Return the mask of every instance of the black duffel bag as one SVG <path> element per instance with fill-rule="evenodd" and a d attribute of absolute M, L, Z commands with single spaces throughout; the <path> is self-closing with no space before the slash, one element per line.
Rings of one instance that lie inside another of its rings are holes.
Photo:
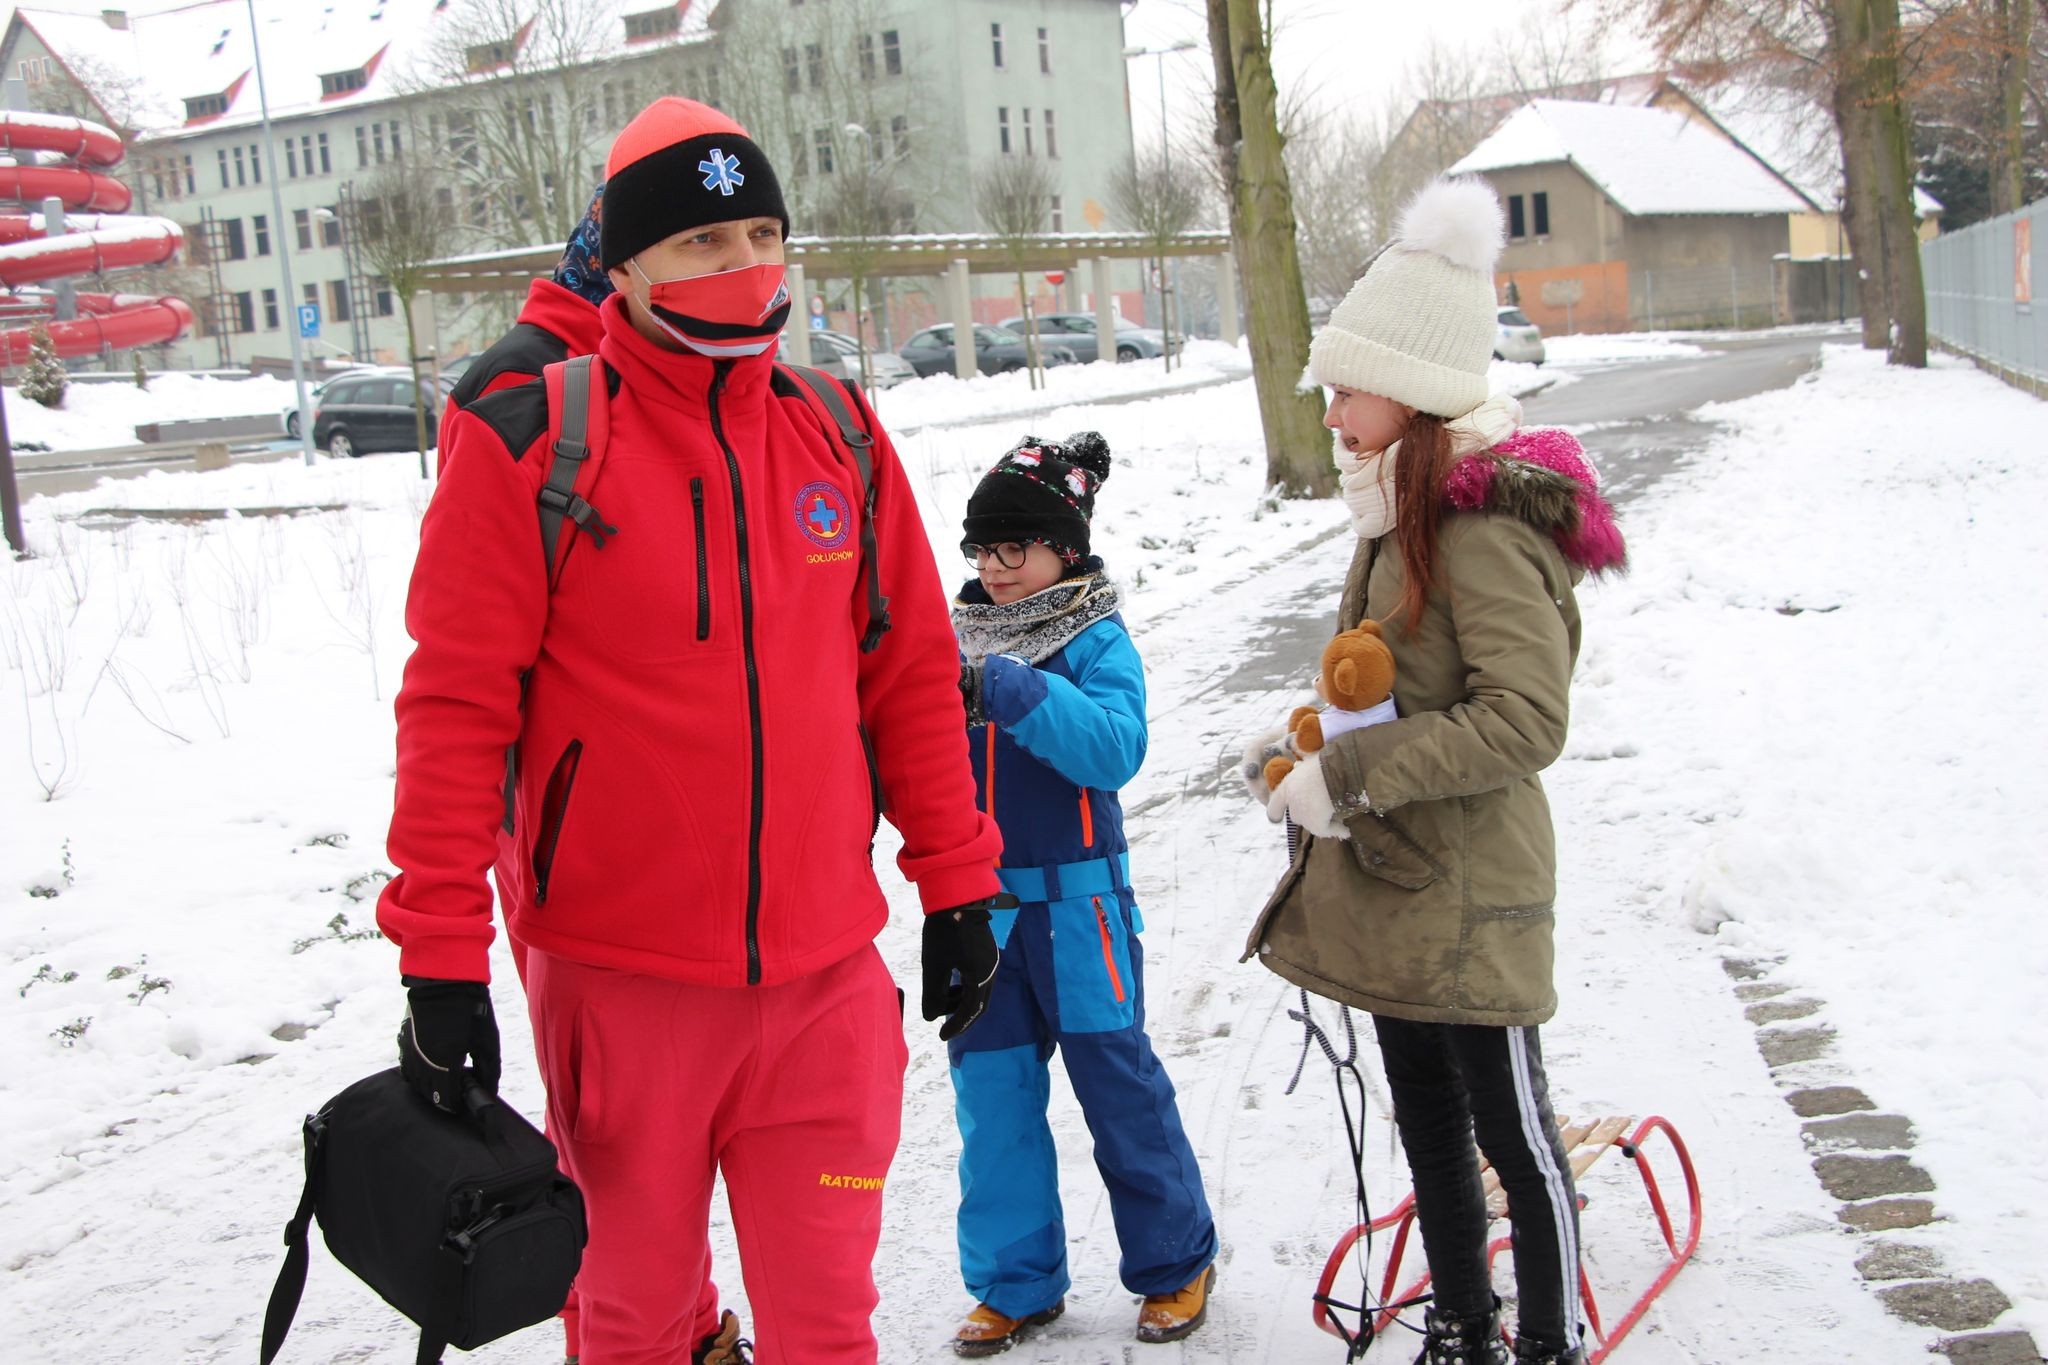
<path fill-rule="evenodd" d="M 447 1344 L 466 1351 L 558 1314 L 578 1268 L 587 1233 L 581 1191 L 558 1170 L 554 1145 L 519 1114 L 470 1083 L 465 1116 L 448 1116 L 420 1098 L 394 1068 L 358 1081 L 304 1122 L 306 1181 L 299 1207 L 284 1231 L 288 1253 L 266 1309 L 262 1340 L 262 1365 L 276 1358 L 299 1305 L 307 1274 L 309 1224 L 316 1215 L 331 1253 L 421 1329 L 417 1365 L 435 1365 Z"/>

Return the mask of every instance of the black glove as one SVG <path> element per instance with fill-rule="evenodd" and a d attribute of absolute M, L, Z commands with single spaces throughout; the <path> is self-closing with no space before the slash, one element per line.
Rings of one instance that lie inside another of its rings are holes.
<path fill-rule="evenodd" d="M 474 1080 L 486 1092 L 495 1097 L 501 1074 L 500 1041 L 488 987 L 483 983 L 406 976 L 409 1009 L 397 1035 L 402 1076 L 423 1099 L 450 1114 L 463 1112 L 462 1061 L 469 1057 Z"/>
<path fill-rule="evenodd" d="M 964 662 L 960 664 L 959 686 L 969 727 L 986 723 L 986 717 L 983 711 L 981 686 L 982 674 L 981 666 Z"/>
<path fill-rule="evenodd" d="M 987 1008 L 1001 956 L 990 927 L 990 910 L 1017 908 L 1017 897 L 1001 892 L 995 896 L 925 916 L 923 931 L 921 1014 L 928 1021 L 946 1016 L 938 1036 L 948 1042 L 973 1024 Z"/>

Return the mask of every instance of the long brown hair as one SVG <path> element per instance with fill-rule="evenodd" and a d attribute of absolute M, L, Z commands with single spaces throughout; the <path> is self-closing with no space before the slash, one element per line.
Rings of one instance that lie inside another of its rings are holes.
<path fill-rule="evenodd" d="M 1417 412 L 1402 435 L 1395 473 L 1396 536 L 1406 578 L 1398 607 L 1403 633 L 1412 639 L 1420 625 L 1437 572 L 1437 556 L 1445 483 L 1453 467 L 1452 448 L 1443 417 Z"/>

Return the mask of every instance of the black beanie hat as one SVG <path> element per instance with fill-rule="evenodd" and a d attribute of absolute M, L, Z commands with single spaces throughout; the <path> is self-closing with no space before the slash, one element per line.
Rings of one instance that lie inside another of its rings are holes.
<path fill-rule="evenodd" d="M 1081 432 L 1055 443 L 1027 436 L 986 474 L 969 499 L 963 526 L 965 544 L 1041 543 L 1056 551 L 1069 566 L 1090 556 L 1090 524 L 1096 492 L 1109 475 L 1111 460 L 1108 446 L 1099 432 Z"/>
<path fill-rule="evenodd" d="M 780 185 L 769 159 L 736 121 L 710 106 L 679 97 L 665 95 L 640 112 L 617 137 L 608 157 L 601 215 L 601 266 L 608 272 L 655 242 L 705 224 L 765 216 L 779 219 L 786 239 L 790 222 Z"/>

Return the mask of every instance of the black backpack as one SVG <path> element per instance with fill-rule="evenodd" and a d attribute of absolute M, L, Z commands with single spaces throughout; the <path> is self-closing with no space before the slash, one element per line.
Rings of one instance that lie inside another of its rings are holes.
<path fill-rule="evenodd" d="M 296 1314 L 309 1270 L 308 1226 L 316 1217 L 332 1255 L 421 1329 L 416 1365 L 435 1365 L 448 1344 L 466 1351 L 557 1315 L 566 1300 L 587 1236 L 583 1199 L 577 1187 L 558 1170 L 554 1144 L 509 1106 L 489 1097 L 472 1082 L 464 1116 L 447 1115 L 418 1097 L 395 1067 L 352 1084 L 304 1122 L 306 1180 L 299 1207 L 284 1230 L 288 1252 L 264 1315 L 261 1361 L 272 1365 Z"/>

